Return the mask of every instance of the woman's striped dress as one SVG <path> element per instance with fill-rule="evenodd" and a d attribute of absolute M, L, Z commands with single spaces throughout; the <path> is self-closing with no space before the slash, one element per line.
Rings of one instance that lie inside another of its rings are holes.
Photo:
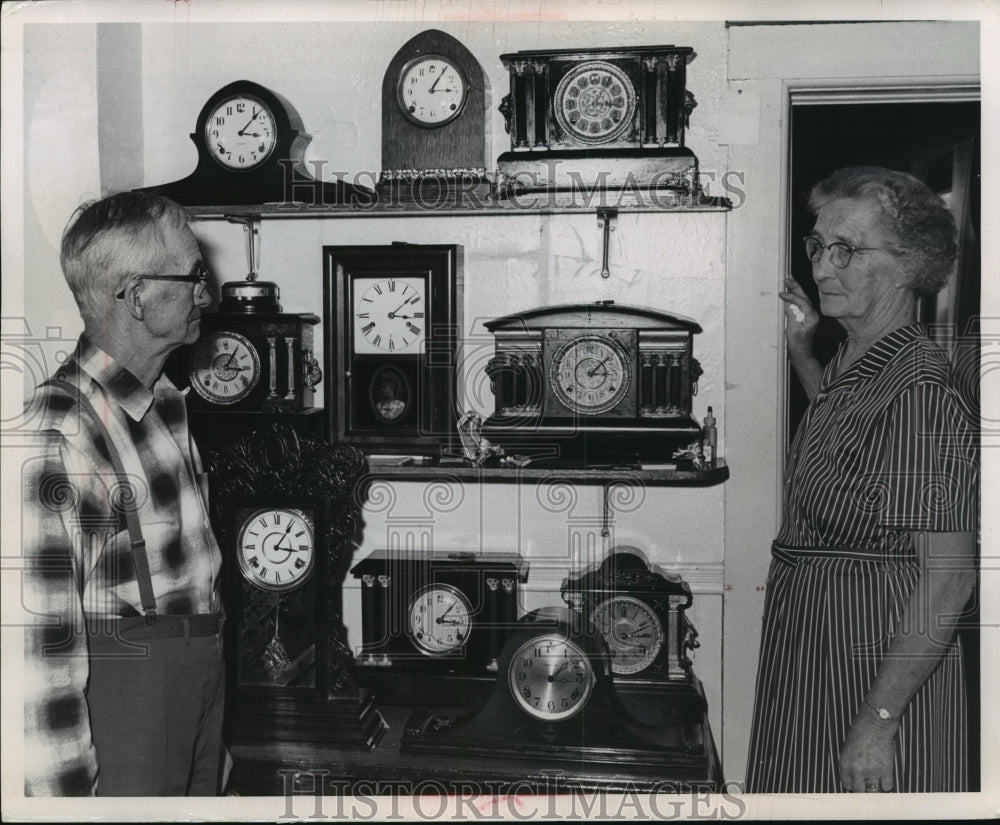
<path fill-rule="evenodd" d="M 921 571 L 909 531 L 974 531 L 977 527 L 977 427 L 949 385 L 947 359 L 916 324 L 890 332 L 839 377 L 832 379 L 840 352 L 827 367 L 817 395 L 803 419 L 791 448 L 785 480 L 784 524 L 774 544 L 768 582 L 746 788 L 747 792 L 835 792 L 843 790 L 839 779 L 838 756 L 850 724 L 859 711 Z M 958 791 L 966 789 L 966 690 L 959 643 L 949 641 L 942 662 L 909 703 L 896 738 L 895 785 L 903 792 Z"/>

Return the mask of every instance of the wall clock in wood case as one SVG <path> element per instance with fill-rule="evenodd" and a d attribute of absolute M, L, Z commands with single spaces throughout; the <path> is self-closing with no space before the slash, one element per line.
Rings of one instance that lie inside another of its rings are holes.
<path fill-rule="evenodd" d="M 324 247 L 324 348 L 328 380 L 326 400 L 332 440 L 355 444 L 372 453 L 437 457 L 457 439 L 456 423 L 458 350 L 462 339 L 462 247 L 451 245 L 396 245 Z"/>

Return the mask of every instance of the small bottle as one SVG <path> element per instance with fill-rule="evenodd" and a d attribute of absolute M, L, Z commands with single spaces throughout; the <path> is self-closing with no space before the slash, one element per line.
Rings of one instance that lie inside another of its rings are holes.
<path fill-rule="evenodd" d="M 706 461 L 711 462 L 715 462 L 717 455 L 717 434 L 716 419 L 713 414 L 713 409 L 710 405 L 707 410 L 707 414 L 704 419 L 703 438 L 703 454 Z"/>

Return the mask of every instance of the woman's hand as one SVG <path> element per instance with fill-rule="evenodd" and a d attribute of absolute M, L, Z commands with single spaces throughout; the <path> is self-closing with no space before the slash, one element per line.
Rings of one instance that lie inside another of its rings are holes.
<path fill-rule="evenodd" d="M 788 356 L 810 401 L 816 397 L 824 369 L 812 354 L 812 341 L 820 317 L 799 285 L 790 274 L 785 280 L 785 291 L 777 293 L 785 304 L 785 333 Z"/>
<path fill-rule="evenodd" d="M 840 754 L 839 768 L 842 785 L 847 791 L 858 792 L 891 791 L 894 787 L 893 773 L 894 759 L 894 741 L 898 728 L 898 721 L 880 719 L 864 708 L 850 728 Z"/>
<path fill-rule="evenodd" d="M 785 303 L 785 313 L 786 321 L 785 330 L 786 342 L 791 356 L 811 354 L 812 340 L 820 318 L 802 288 L 790 274 L 785 280 L 785 291 L 777 293 Z"/>

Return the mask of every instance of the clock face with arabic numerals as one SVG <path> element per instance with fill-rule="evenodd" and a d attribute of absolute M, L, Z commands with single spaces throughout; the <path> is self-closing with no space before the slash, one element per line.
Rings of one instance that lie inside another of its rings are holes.
<path fill-rule="evenodd" d="M 570 638 L 559 632 L 542 632 L 523 643 L 513 654 L 507 673 L 509 687 L 518 707 L 533 718 L 545 721 L 561 721 L 575 716 L 586 707 L 595 682 L 593 666 L 586 652 Z"/>
<path fill-rule="evenodd" d="M 275 507 L 257 510 L 245 518 L 238 532 L 237 555 L 241 573 L 251 584 L 268 591 L 281 592 L 294 589 L 304 582 L 312 571 L 315 559 L 315 542 L 312 520 L 306 512 L 296 509 Z"/>
<path fill-rule="evenodd" d="M 464 647 L 471 633 L 473 608 L 465 594 L 455 586 L 441 583 L 427 586 L 416 593 L 410 602 L 408 621 L 408 632 L 418 651 L 431 655 L 454 653 Z"/>
<path fill-rule="evenodd" d="M 246 171 L 258 168 L 268 160 L 277 144 L 278 131 L 275 116 L 267 105 L 259 98 L 246 94 L 236 94 L 217 103 L 207 117 L 204 128 L 204 139 L 210 155 L 217 163 L 227 170 Z"/>
<path fill-rule="evenodd" d="M 597 414 L 608 411 L 620 403 L 628 391 L 631 383 L 631 368 L 628 356 L 620 345 L 608 337 L 587 335 L 571 340 L 560 348 L 553 357 L 549 373 L 550 384 L 557 398 L 570 410 L 584 414 Z"/>

